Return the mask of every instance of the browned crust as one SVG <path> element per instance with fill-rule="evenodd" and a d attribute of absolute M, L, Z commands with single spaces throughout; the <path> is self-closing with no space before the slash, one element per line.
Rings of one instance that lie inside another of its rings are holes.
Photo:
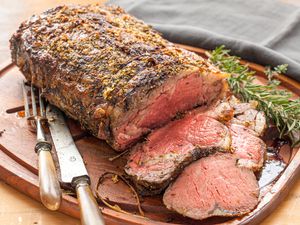
<path fill-rule="evenodd" d="M 43 88 L 44 96 L 53 104 L 59 107 L 69 116 L 79 121 L 83 127 L 91 131 L 93 135 L 103 138 L 113 144 L 112 127 L 122 115 L 137 106 L 141 99 L 148 97 L 152 90 L 162 85 L 165 81 L 182 72 L 197 67 L 201 72 L 210 71 L 216 74 L 221 73 L 195 54 L 176 47 L 171 43 L 164 39 L 153 29 L 141 21 L 129 15 L 120 8 L 111 6 L 105 7 L 97 5 L 88 5 L 86 6 L 60 6 L 49 10 L 38 16 L 34 16 L 21 24 L 18 30 L 12 37 L 10 41 L 13 62 L 18 66 L 27 79 L 39 87 Z M 100 128 L 101 136 L 98 136 Z"/>

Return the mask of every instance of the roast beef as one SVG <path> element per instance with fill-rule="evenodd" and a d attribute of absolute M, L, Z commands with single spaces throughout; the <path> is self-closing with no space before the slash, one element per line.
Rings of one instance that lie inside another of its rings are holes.
<path fill-rule="evenodd" d="M 233 108 L 227 100 L 225 97 L 224 99 L 220 99 L 217 101 L 216 101 L 209 106 L 207 106 L 199 107 L 191 111 L 191 113 L 200 114 L 211 117 L 225 124 L 230 121 L 234 118 L 234 110 Z"/>
<path fill-rule="evenodd" d="M 266 117 L 263 111 L 259 111 L 257 108 L 257 102 L 255 101 L 246 102 L 242 102 L 233 95 L 219 99 L 219 100 L 208 106 L 200 107 L 192 111 L 195 113 L 200 113 L 211 117 L 216 119 L 225 124 L 230 121 L 230 123 L 239 124 L 244 126 L 254 131 L 257 136 L 262 136 L 267 126 Z"/>
<path fill-rule="evenodd" d="M 23 22 L 11 39 L 12 60 L 20 69 L 28 80 L 38 87 L 43 89 L 43 94 L 49 102 L 57 106 L 69 116 L 77 120 L 95 136 L 105 140 L 117 150 L 123 150 L 132 145 L 152 129 L 164 125 L 179 113 L 189 110 L 196 106 L 208 104 L 219 96 L 226 87 L 224 83 L 224 74 L 197 55 L 176 46 L 164 39 L 148 25 L 124 12 L 120 7 L 89 5 L 87 6 L 61 6 L 47 11 L 40 15 L 31 17 L 28 21 Z"/>
<path fill-rule="evenodd" d="M 165 126 L 154 131 L 148 136 L 147 141 L 136 146 L 131 153 L 129 157 L 128 162 L 125 168 L 126 173 L 131 177 L 140 193 L 146 195 L 158 194 L 179 174 L 186 165 L 217 150 L 226 151 L 230 149 L 231 140 L 229 131 L 225 125 L 210 117 L 200 114 L 191 113 L 182 119 L 176 120 L 169 123 Z"/>
<path fill-rule="evenodd" d="M 257 110 L 257 102 L 255 101 L 251 101 L 248 103 L 244 103 L 240 102 L 240 100 L 233 96 L 229 99 L 229 103 L 234 110 L 234 117 L 231 121 L 231 123 L 239 124 L 249 128 L 256 132 L 258 136 L 262 136 L 267 126 L 266 123 L 266 118 L 264 112 L 260 111 Z"/>
<path fill-rule="evenodd" d="M 258 136 L 263 134 L 266 127 L 266 118 L 264 112 L 256 110 L 257 103 L 253 101 L 248 103 L 243 103 L 232 95 L 229 99 L 227 98 L 217 101 L 209 107 L 202 107 L 198 109 L 193 110 L 192 113 L 199 113 L 203 115 L 209 116 L 216 119 L 225 124 L 229 127 L 231 135 L 232 140 L 231 147 L 232 152 L 234 152 L 239 159 L 238 164 L 240 166 L 246 167 L 254 171 L 259 171 L 262 167 L 264 162 L 266 151 L 266 145 L 263 140 L 258 137 Z"/>
<path fill-rule="evenodd" d="M 246 110 L 252 109 L 256 109 L 257 105 L 257 103 L 256 101 L 242 102 L 236 97 L 233 94 L 228 100 L 229 103 L 234 110 L 234 114 L 237 115 L 243 114 Z"/>
<path fill-rule="evenodd" d="M 257 137 L 257 133 L 250 129 L 242 125 L 231 124 L 229 125 L 232 141 L 232 150 L 239 160 L 238 161 L 238 165 L 244 167 L 248 168 L 254 171 L 257 171 L 261 169 L 263 165 L 266 152 L 266 145 L 263 140 Z"/>
<path fill-rule="evenodd" d="M 256 110 L 257 109 L 247 109 L 243 114 L 239 115 L 238 115 L 231 121 L 234 123 L 242 125 L 251 129 L 256 132 L 256 133 L 258 136 L 262 136 L 266 128 L 266 118 L 264 112 Z"/>
<path fill-rule="evenodd" d="M 227 153 L 222 154 L 215 154 L 201 159 L 193 163 L 184 169 L 182 173 L 178 177 L 168 188 L 164 194 L 163 200 L 167 208 L 175 211 L 187 217 L 199 220 L 214 216 L 239 216 L 247 213 L 254 209 L 258 203 L 259 189 L 255 175 L 251 170 L 237 166 L 236 163 L 237 160 L 233 154 Z"/>

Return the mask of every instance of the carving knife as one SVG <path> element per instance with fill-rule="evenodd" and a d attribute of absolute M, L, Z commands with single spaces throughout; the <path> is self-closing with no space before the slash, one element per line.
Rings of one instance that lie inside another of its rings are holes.
<path fill-rule="evenodd" d="M 92 193 L 90 186 L 90 178 L 89 176 L 82 158 L 74 142 L 69 129 L 65 121 L 63 113 L 59 109 L 49 103 L 46 110 L 46 116 L 48 120 L 49 126 L 50 131 L 52 138 L 57 154 L 60 167 L 61 177 L 61 182 L 71 184 L 76 191 L 79 204 L 80 205 L 81 221 L 83 225 L 104 225 L 105 223 L 103 217 L 96 201 Z"/>

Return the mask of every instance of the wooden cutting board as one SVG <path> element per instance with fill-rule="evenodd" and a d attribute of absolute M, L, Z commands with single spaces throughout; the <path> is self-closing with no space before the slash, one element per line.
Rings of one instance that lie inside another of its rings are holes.
<path fill-rule="evenodd" d="M 23 102 L 21 90 L 21 83 L 24 77 L 15 66 L 10 65 L 0 70 L 0 131 L 3 131 L 0 137 L 0 178 L 20 191 L 33 198 L 40 201 L 39 196 L 37 170 L 37 158 L 34 152 L 35 138 L 35 134 L 29 130 L 26 120 L 22 115 L 23 106 Z M 196 221 L 188 219 L 167 210 L 163 205 L 160 196 L 142 199 L 142 206 L 146 213 L 146 218 L 140 217 L 133 214 L 127 214 L 116 212 L 100 204 L 102 208 L 107 224 L 213 224 L 256 224 L 268 215 L 286 195 L 288 191 L 293 184 L 300 170 L 300 152 L 296 149 L 288 149 L 288 154 L 287 165 L 285 169 L 276 179 L 276 181 L 266 186 L 262 189 L 262 197 L 260 202 L 256 209 L 248 215 L 238 218 L 231 219 L 225 218 L 214 218 L 202 221 Z M 122 168 L 126 160 L 124 156 L 112 162 L 107 159 L 117 154 L 110 147 L 103 142 L 83 132 L 75 121 L 69 120 L 68 122 L 73 136 L 86 164 L 92 180 L 93 190 L 100 175 L 107 171 L 122 173 Z M 103 184 L 100 192 L 101 196 L 106 197 L 113 203 L 117 204 L 124 209 L 136 214 L 137 210 L 135 199 L 127 186 L 120 182 L 115 184 L 108 178 Z M 62 205 L 59 210 L 64 213 L 74 217 L 79 218 L 79 210 L 76 198 L 64 193 Z M 289 89 L 299 96 L 300 94 L 300 84 L 285 77 L 281 76 L 283 87 Z M 257 79 L 261 82 L 265 82 L 262 71 L 264 67 L 254 64 L 249 65 L 257 71 Z M 186 46 L 182 46 L 203 55 L 204 50 Z M 55 149 L 53 155 L 56 159 Z"/>

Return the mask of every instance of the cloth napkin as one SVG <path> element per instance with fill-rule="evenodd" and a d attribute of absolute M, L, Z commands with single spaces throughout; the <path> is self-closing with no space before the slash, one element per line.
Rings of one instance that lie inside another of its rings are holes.
<path fill-rule="evenodd" d="M 290 4 L 274 0 L 253 0 L 249 1 L 245 0 L 110 0 L 107 4 L 119 5 L 131 14 L 151 25 L 157 30 L 162 33 L 164 37 L 172 42 L 184 44 L 202 48 L 210 50 L 223 44 L 232 51 L 232 54 L 237 55 L 248 61 L 257 63 L 263 65 L 275 66 L 281 64 L 289 64 L 287 75 L 300 82 L 300 7 Z"/>

